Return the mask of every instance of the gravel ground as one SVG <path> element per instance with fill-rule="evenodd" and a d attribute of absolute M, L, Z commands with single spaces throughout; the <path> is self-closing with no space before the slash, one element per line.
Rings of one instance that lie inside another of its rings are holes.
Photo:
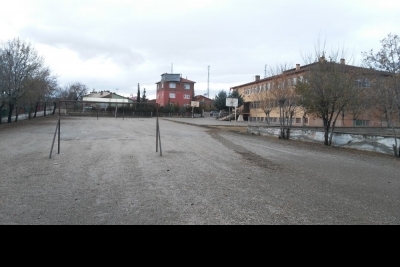
<path fill-rule="evenodd" d="M 274 138 L 253 136 L 243 133 L 242 127 L 200 127 L 164 120 L 160 121 L 164 157 L 160 157 L 155 151 L 155 119 L 149 119 L 69 118 L 62 118 L 61 154 L 57 156 L 55 148 L 52 160 L 48 158 L 56 124 L 55 118 L 40 118 L 35 120 L 0 126 L 0 224 L 5 225 L 180 225 L 268 225 L 319 224 L 328 225 L 339 224 L 398 225 L 400 221 L 400 161 L 385 155 L 335 148 L 328 148 L 317 144 L 278 140 Z"/>

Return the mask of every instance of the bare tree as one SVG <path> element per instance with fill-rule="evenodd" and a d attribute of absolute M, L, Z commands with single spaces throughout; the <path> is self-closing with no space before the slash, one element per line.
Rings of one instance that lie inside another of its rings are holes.
<path fill-rule="evenodd" d="M 58 86 L 57 77 L 53 76 L 48 68 L 44 68 L 35 73 L 35 75 L 27 79 L 26 86 L 29 89 L 22 101 L 29 107 L 29 120 L 31 117 L 31 110 L 34 110 L 34 117 L 35 119 L 38 110 L 38 106 L 42 103 L 44 104 L 44 116 L 48 115 L 47 114 L 47 104 L 50 100 L 54 98 L 55 92 Z M 52 113 L 54 114 L 55 107 Z"/>
<path fill-rule="evenodd" d="M 68 91 L 68 100 L 70 100 L 81 101 L 86 94 L 87 96 L 87 94 L 89 90 L 87 86 L 79 82 L 75 82 L 68 85 L 66 88 Z"/>
<path fill-rule="evenodd" d="M 345 116 L 351 116 L 354 121 L 358 119 L 367 112 L 371 110 L 371 108 L 374 104 L 371 100 L 371 78 L 368 71 L 365 72 L 361 71 L 362 75 L 361 74 L 360 79 L 355 81 L 355 87 L 358 87 L 359 89 L 357 96 L 352 99 L 344 108 L 341 115 L 342 119 L 343 126 L 345 126 Z"/>
<path fill-rule="evenodd" d="M 88 91 L 89 90 L 87 86 L 79 82 L 74 82 L 76 83 L 71 83 L 67 85 L 62 88 L 58 88 L 55 93 L 55 98 L 59 100 L 81 101 L 82 101 L 84 96 L 87 95 Z M 76 102 L 73 106 L 74 111 L 78 108 L 78 104 Z M 53 112 L 54 114 L 55 110 L 55 108 Z"/>
<path fill-rule="evenodd" d="M 290 132 L 293 125 L 293 119 L 300 107 L 297 104 L 298 97 L 294 89 L 294 84 L 293 79 L 288 71 L 288 64 L 280 65 L 275 69 L 270 69 L 270 82 L 261 86 L 257 86 L 257 88 L 253 89 L 251 96 L 255 107 L 262 110 L 266 114 L 268 126 L 271 122 L 270 118 L 272 111 L 278 111 L 279 115 L 280 128 L 281 130 L 280 138 L 285 139 L 290 139 Z"/>
<path fill-rule="evenodd" d="M 294 83 L 292 78 L 288 73 L 288 64 L 283 64 L 285 65 L 278 66 L 275 71 L 271 70 L 271 72 L 275 78 L 270 90 L 269 94 L 272 101 L 276 103 L 279 110 L 280 118 L 280 125 L 281 131 L 280 138 L 285 139 L 290 139 L 290 134 L 293 124 L 293 120 L 299 108 L 298 103 L 298 96 L 294 89 Z"/>
<path fill-rule="evenodd" d="M 30 88 L 28 85 L 28 80 L 32 78 L 43 66 L 43 60 L 36 51 L 30 44 L 20 40 L 21 39 L 14 39 L 12 40 L 1 44 L 0 49 L 0 71 L 1 89 L 5 94 L 5 95 L 9 110 L 8 119 L 8 123 L 11 123 L 12 114 L 14 109 L 19 102 L 28 92 Z"/>
<path fill-rule="evenodd" d="M 309 113 L 323 120 L 325 133 L 324 144 L 331 147 L 333 135 L 338 117 L 348 108 L 351 102 L 357 97 L 359 93 L 354 83 L 361 74 L 361 68 L 353 67 L 343 64 L 343 55 L 342 53 L 341 63 L 338 63 L 339 59 L 338 52 L 331 54 L 329 62 L 325 57 L 324 53 L 315 52 L 319 60 L 311 65 L 309 71 L 304 75 L 304 79 L 299 81 L 296 86 L 296 92 L 301 96 L 299 100 L 301 105 L 304 106 Z"/>
<path fill-rule="evenodd" d="M 256 103 L 256 106 L 263 111 L 266 115 L 266 120 L 268 125 L 270 125 L 270 117 L 271 113 L 273 110 L 272 99 L 270 94 L 270 90 L 268 90 L 268 88 L 263 89 L 259 90 L 251 95 L 251 100 L 252 98 L 253 103 Z"/>
<path fill-rule="evenodd" d="M 371 96 L 381 114 L 384 118 L 388 125 L 393 130 L 395 142 L 393 148 L 396 156 L 400 156 L 400 148 L 398 145 L 396 129 L 396 124 L 398 124 L 400 120 L 400 38 L 398 35 L 390 34 L 381 41 L 382 47 L 380 51 L 375 54 L 373 50 L 363 53 L 364 59 L 364 65 L 378 71 L 373 81 L 373 87 L 374 91 Z"/>
<path fill-rule="evenodd" d="M 3 109 L 6 104 L 6 94 L 4 90 L 1 88 L 3 88 L 1 84 L 1 78 L 0 80 L 0 124 L 2 124 L 2 113 Z"/>

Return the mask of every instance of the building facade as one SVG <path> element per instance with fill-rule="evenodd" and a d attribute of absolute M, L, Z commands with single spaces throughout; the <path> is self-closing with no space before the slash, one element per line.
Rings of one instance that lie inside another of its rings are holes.
<path fill-rule="evenodd" d="M 94 91 L 89 94 L 85 96 L 81 99 L 85 102 L 92 102 L 95 104 L 91 105 L 87 103 L 86 105 L 89 106 L 94 106 L 94 105 L 102 109 L 105 109 L 110 106 L 114 107 L 118 104 L 132 104 L 136 102 L 131 99 L 109 91 L 104 91 L 98 92 Z"/>
<path fill-rule="evenodd" d="M 214 100 L 211 99 L 202 95 L 198 95 L 194 97 L 194 101 L 196 101 L 200 103 L 200 107 L 204 110 L 206 111 L 210 111 L 215 110 L 214 104 Z"/>
<path fill-rule="evenodd" d="M 194 90 L 195 82 L 187 79 L 182 78 L 180 74 L 162 74 L 160 82 L 156 83 L 157 87 L 157 91 L 156 102 L 158 104 L 162 107 L 168 105 L 177 105 L 180 107 L 190 107 L 194 96 Z"/>
<path fill-rule="evenodd" d="M 297 63 L 295 68 L 286 71 L 282 74 L 261 79 L 259 75 L 255 76 L 255 81 L 234 87 L 230 90 L 236 90 L 244 97 L 244 105 L 240 108 L 240 112 L 246 121 L 257 122 L 267 122 L 273 125 L 280 125 L 280 112 L 277 103 L 271 98 L 266 109 L 265 99 L 260 99 L 260 95 L 265 95 L 264 93 L 270 90 L 279 83 L 282 83 L 282 77 L 284 77 L 286 83 L 291 85 L 293 91 L 299 79 L 303 79 L 312 66 L 318 63 L 315 63 L 303 66 Z M 368 111 L 361 114 L 356 118 L 348 114 L 343 114 L 338 119 L 336 125 L 338 127 L 386 127 L 385 123 L 372 112 Z M 302 126 L 321 127 L 324 125 L 322 119 L 318 118 L 312 114 L 307 114 L 300 106 L 296 111 L 292 123 L 293 126 Z M 348 66 L 343 58 L 340 63 L 334 63 L 345 65 L 347 71 L 351 71 L 366 72 L 366 69 L 349 65 Z M 360 79 L 354 81 L 360 89 L 372 87 L 367 79 Z"/>

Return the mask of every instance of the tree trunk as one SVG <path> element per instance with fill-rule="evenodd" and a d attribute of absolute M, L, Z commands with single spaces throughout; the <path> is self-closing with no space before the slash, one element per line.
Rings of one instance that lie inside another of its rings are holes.
<path fill-rule="evenodd" d="M 4 105 L 3 103 L 0 107 L 0 126 L 2 123 L 2 110 L 4 106 Z"/>
<path fill-rule="evenodd" d="M 14 104 L 9 103 L 9 108 L 8 121 L 6 122 L 11 123 L 12 121 L 12 115 L 14 108 Z"/>
<path fill-rule="evenodd" d="M 397 137 L 396 128 L 394 126 L 392 127 L 394 134 L 395 144 L 393 146 L 395 157 L 400 157 L 400 147 L 398 152 L 398 146 Z"/>
<path fill-rule="evenodd" d="M 395 157 L 399 157 L 400 155 L 397 150 L 398 146 L 397 136 L 395 124 L 392 120 L 394 118 L 391 115 L 387 114 L 386 115 L 388 127 L 392 129 L 394 137 L 395 143 L 393 146 L 394 154 Z"/>
<path fill-rule="evenodd" d="M 324 123 L 324 128 L 325 132 L 324 137 L 324 144 L 325 146 L 329 146 L 329 135 L 330 127 L 329 123 L 327 119 L 323 119 Z"/>
<path fill-rule="evenodd" d="M 39 102 L 36 102 L 35 113 L 35 115 L 33 115 L 33 118 L 36 118 L 37 112 L 38 107 L 39 109 Z"/>
<path fill-rule="evenodd" d="M 46 111 L 47 107 L 47 102 L 45 102 L 44 105 L 44 115 L 46 118 L 47 114 L 47 109 Z"/>
<path fill-rule="evenodd" d="M 55 101 L 52 103 L 54 104 L 54 108 L 52 114 L 52 115 L 56 115 L 55 114 L 57 107 L 57 102 Z"/>
<path fill-rule="evenodd" d="M 333 135 L 334 133 L 336 121 L 334 121 L 332 127 L 331 126 L 331 131 L 330 131 L 331 133 L 329 139 L 329 146 L 332 146 Z"/>
<path fill-rule="evenodd" d="M 293 119 L 293 115 L 291 112 L 290 115 L 288 119 L 286 132 L 286 136 L 287 140 L 290 140 L 290 136 L 292 125 Z"/>
<path fill-rule="evenodd" d="M 331 133 L 329 141 L 329 146 L 332 146 L 332 141 L 335 128 L 337 120 L 340 114 L 340 112 L 338 112 L 332 124 L 331 131 Z"/>
<path fill-rule="evenodd" d="M 19 116 L 18 111 L 18 107 L 15 108 L 16 111 L 15 122 L 18 122 L 18 114 Z"/>
<path fill-rule="evenodd" d="M 291 128 L 287 128 L 286 132 L 287 130 L 286 137 L 288 141 L 290 138 L 290 136 Z"/>
<path fill-rule="evenodd" d="M 284 123 L 283 113 L 282 111 L 282 107 L 280 107 L 280 133 L 281 131 L 280 136 L 281 139 L 285 139 Z"/>
<path fill-rule="evenodd" d="M 31 120 L 32 116 L 31 117 L 32 104 L 29 105 L 28 115 L 28 119 Z"/>

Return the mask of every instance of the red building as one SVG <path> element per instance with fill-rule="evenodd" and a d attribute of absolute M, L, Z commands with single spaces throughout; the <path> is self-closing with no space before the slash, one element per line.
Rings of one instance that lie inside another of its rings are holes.
<path fill-rule="evenodd" d="M 160 82 L 156 83 L 157 85 L 157 95 L 156 102 L 162 106 L 175 104 L 181 107 L 186 106 L 191 107 L 191 102 L 194 96 L 194 88 L 195 82 L 182 78 L 180 74 L 163 74 Z"/>
<path fill-rule="evenodd" d="M 206 111 L 216 110 L 215 109 L 214 102 L 215 101 L 211 99 L 201 95 L 199 95 L 194 97 L 194 101 L 196 101 L 200 102 L 200 106 Z"/>

